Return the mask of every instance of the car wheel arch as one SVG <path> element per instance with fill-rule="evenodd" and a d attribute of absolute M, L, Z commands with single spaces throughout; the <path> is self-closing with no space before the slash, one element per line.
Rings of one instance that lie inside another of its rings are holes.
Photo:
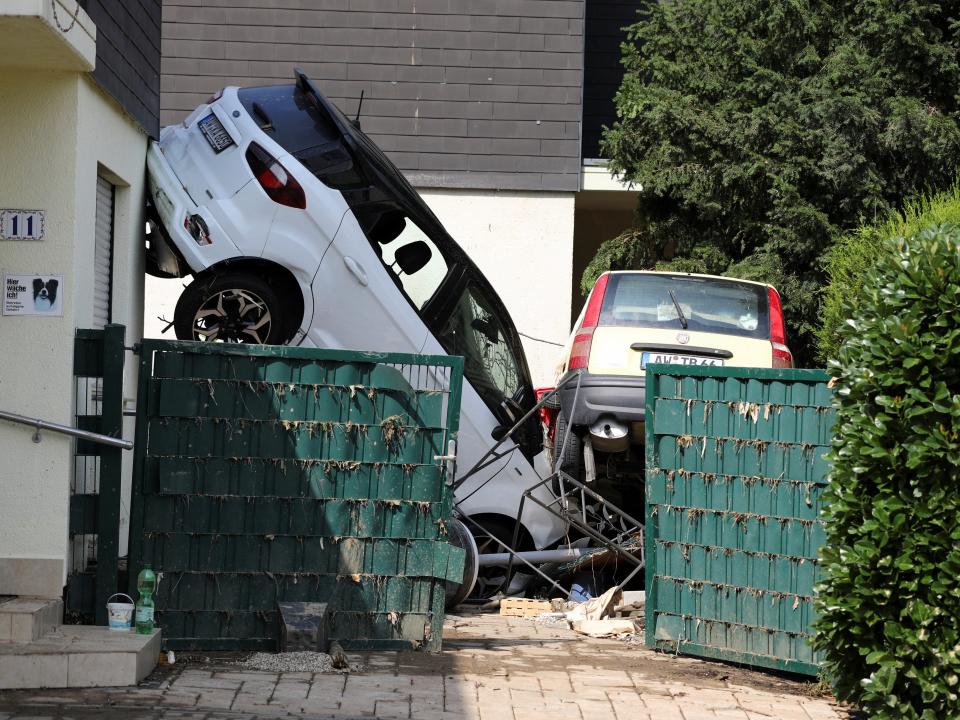
<path fill-rule="evenodd" d="M 245 273 L 253 275 L 263 280 L 273 287 L 284 303 L 287 303 L 284 333 L 285 342 L 289 342 L 304 322 L 306 306 L 303 288 L 292 271 L 280 264 L 260 258 L 241 257 L 224 260 L 196 274 L 193 283 L 227 273 Z M 309 279 L 305 283 L 309 288 Z"/>

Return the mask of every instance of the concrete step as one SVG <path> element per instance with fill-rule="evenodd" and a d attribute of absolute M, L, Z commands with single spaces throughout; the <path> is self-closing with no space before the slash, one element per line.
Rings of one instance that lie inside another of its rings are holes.
<path fill-rule="evenodd" d="M 63 611 L 62 600 L 55 599 L 15 596 L 0 600 L 0 643 L 14 642 L 19 643 L 27 643 L 37 640 L 56 628 L 60 623 Z"/>
<path fill-rule="evenodd" d="M 129 631 L 113 631 L 101 626 L 66 625 L 60 627 L 29 643 L 0 643 L 0 689 L 87 687 L 107 687 L 135 685 L 150 673 L 157 663 L 161 644 L 160 630 L 156 630 L 150 635 L 139 635 Z"/>

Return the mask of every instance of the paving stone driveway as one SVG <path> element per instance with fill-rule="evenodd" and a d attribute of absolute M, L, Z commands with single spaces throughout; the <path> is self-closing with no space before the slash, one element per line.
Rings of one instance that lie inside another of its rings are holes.
<path fill-rule="evenodd" d="M 349 675 L 244 671 L 221 657 L 160 668 L 138 688 L 0 692 L 0 720 L 55 719 L 248 720 L 253 717 L 369 718 L 431 720 L 473 718 L 484 720 L 570 719 L 663 720 L 831 720 L 852 717 L 828 699 L 814 696 L 810 684 L 722 664 L 654 652 L 621 641 L 584 638 L 563 627 L 538 624 L 528 619 L 472 614 L 448 616 L 441 655 L 410 652 L 351 655 L 366 667 Z"/>

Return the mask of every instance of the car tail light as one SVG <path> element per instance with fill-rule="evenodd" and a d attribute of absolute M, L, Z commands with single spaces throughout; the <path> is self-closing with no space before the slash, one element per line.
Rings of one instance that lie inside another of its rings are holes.
<path fill-rule="evenodd" d="M 587 368 L 589 363 L 589 356 L 592 344 L 593 328 L 586 332 L 578 332 L 575 337 L 571 350 L 568 363 L 568 370 L 576 369 Z"/>
<path fill-rule="evenodd" d="M 550 407 L 543 405 L 539 410 L 539 414 L 540 420 L 545 429 L 546 437 L 552 442 L 555 432 L 555 421 L 559 409 Z M 539 403 L 546 394 L 554 390 L 553 386 L 535 389 L 537 402 Z"/>
<path fill-rule="evenodd" d="M 787 345 L 785 324 L 780 296 L 774 288 L 770 287 L 768 291 L 770 338 L 772 346 L 772 368 L 793 368 L 793 356 Z"/>
<path fill-rule="evenodd" d="M 601 309 L 608 282 L 609 275 L 604 273 L 597 281 L 588 299 L 582 323 L 575 336 L 572 345 L 568 362 L 568 369 L 574 369 L 587 368 L 588 364 L 594 330 L 598 323 Z"/>
<path fill-rule="evenodd" d="M 306 206 L 305 194 L 301 186 L 291 174 L 274 158 L 266 150 L 254 143 L 250 143 L 246 153 L 246 159 L 257 180 L 268 196 L 277 203 L 290 207 L 304 210 Z"/>

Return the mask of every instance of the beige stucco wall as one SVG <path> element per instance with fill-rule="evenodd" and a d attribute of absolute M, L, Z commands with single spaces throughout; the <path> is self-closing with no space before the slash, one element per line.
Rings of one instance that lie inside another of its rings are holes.
<path fill-rule="evenodd" d="M 86 76 L 80 83 L 77 136 L 78 156 L 76 183 L 78 218 L 82 220 L 75 247 L 76 275 L 85 281 L 77 283 L 77 327 L 91 327 L 93 303 L 92 280 L 94 274 L 92 245 L 97 172 L 116 186 L 114 201 L 114 245 L 111 322 L 126 325 L 126 347 L 131 347 L 143 334 L 144 259 L 143 244 L 144 225 L 145 161 L 148 138 L 144 130 Z M 123 555 L 127 552 L 130 488 L 132 473 L 132 452 L 126 451 L 123 456 L 119 553 Z M 135 403 L 137 383 L 137 358 L 128 350 L 125 354 L 124 399 Z M 135 417 L 124 419 L 124 438 L 133 440 Z"/>
<path fill-rule="evenodd" d="M 75 179 L 76 169 L 76 130 L 79 86 L 77 73 L 8 71 L 0 70 L 0 92 L 4 98 L 4 110 L 0 114 L 0 144 L 4 170 L 0 174 L 0 206 L 12 208 L 44 209 L 46 213 L 45 238 L 39 242 L 0 241 L 0 273 L 64 274 L 63 318 L 0 317 L 0 341 L 4 350 L 0 363 L 0 408 L 71 425 L 71 380 L 73 319 L 76 303 L 73 278 L 74 242 L 77 235 Z M 25 588 L 53 595 L 62 579 L 66 545 L 72 441 L 65 437 L 45 432 L 41 444 L 32 443 L 30 429 L 0 422 L 0 559 L 32 558 L 36 569 L 23 576 L 27 563 L 0 573 L 0 594 L 18 594 Z"/>
<path fill-rule="evenodd" d="M 423 189 L 421 195 L 450 233 L 478 265 L 503 300 L 519 331 L 535 338 L 563 344 L 570 330 L 571 275 L 574 229 L 574 193 L 513 192 L 466 190 L 437 190 Z M 172 321 L 177 299 L 187 279 L 162 280 L 147 276 L 144 336 L 174 339 L 173 329 L 161 336 L 165 324 L 157 316 Z M 523 342 L 535 386 L 551 384 L 561 348 L 524 337 Z"/>
<path fill-rule="evenodd" d="M 127 187 L 120 194 L 115 232 L 114 321 L 128 324 L 128 341 L 135 340 L 140 329 L 141 258 L 142 199 L 146 137 L 128 117 L 82 73 L 0 68 L 0 91 L 4 100 L 0 116 L 0 207 L 38 209 L 46 211 L 45 237 L 40 241 L 0 241 L 0 274 L 63 274 L 63 317 L 0 317 L 0 409 L 73 426 L 73 337 L 77 328 L 91 326 L 96 175 L 100 163 Z M 30 428 L 0 422 L 0 594 L 37 594 L 59 597 L 65 576 L 70 482 L 73 471 L 72 439 L 46 431 L 40 444 L 32 443 Z M 133 374 L 128 371 L 127 386 L 132 398 Z"/>
<path fill-rule="evenodd" d="M 499 294 L 520 332 L 531 337 L 562 344 L 570 332 L 568 308 L 571 302 L 571 269 L 574 228 L 574 193 L 513 192 L 465 190 L 422 190 L 421 194 L 449 232 L 477 264 Z M 523 336 L 524 347 L 535 386 L 551 385 L 561 348 Z"/>

